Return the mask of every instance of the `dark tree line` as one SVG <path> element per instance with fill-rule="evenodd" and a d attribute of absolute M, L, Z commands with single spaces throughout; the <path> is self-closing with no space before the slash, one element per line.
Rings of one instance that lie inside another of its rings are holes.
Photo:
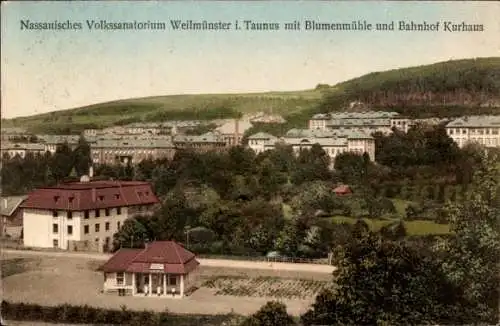
<path fill-rule="evenodd" d="M 90 147 L 83 137 L 82 137 L 73 151 L 67 143 L 62 144 L 58 146 L 54 154 L 47 152 L 44 154 L 37 154 L 27 153 L 24 158 L 17 156 L 11 157 L 7 154 L 3 155 L 1 172 L 2 178 L 2 192 L 3 196 L 24 194 L 37 187 L 56 184 L 69 177 L 78 177 L 88 173 L 91 162 L 91 156 Z"/>

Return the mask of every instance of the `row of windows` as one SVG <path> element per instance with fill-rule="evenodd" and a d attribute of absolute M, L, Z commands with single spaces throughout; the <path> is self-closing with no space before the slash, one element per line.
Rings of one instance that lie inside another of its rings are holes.
<path fill-rule="evenodd" d="M 94 226 L 94 231 L 96 232 L 100 232 L 100 224 L 98 223 L 97 222 Z M 89 232 L 89 225 L 84 225 L 84 234 L 88 234 Z M 105 231 L 109 231 L 110 229 L 110 224 L 111 223 L 107 222 L 105 224 Z M 120 221 L 118 221 L 117 224 L 117 229 L 119 230 L 121 225 Z"/>
<path fill-rule="evenodd" d="M 55 234 L 59 233 L 59 225 L 55 223 L 52 226 L 52 232 Z M 68 224 L 67 229 L 67 235 L 72 235 L 73 233 L 73 226 Z M 94 228 L 95 232 L 100 232 L 100 223 L 95 223 Z M 88 234 L 89 232 L 89 225 L 84 225 L 84 234 Z M 110 229 L 110 222 L 106 222 L 105 225 L 105 231 L 109 231 Z M 120 221 L 118 221 L 117 224 L 117 229 L 119 230 L 121 225 Z"/>
<path fill-rule="evenodd" d="M 111 214 L 112 209 L 107 208 L 105 209 L 104 210 L 104 215 L 106 216 L 110 216 Z M 72 219 L 73 215 L 73 211 L 67 211 L 65 216 L 69 219 Z M 90 211 L 85 209 L 84 214 L 84 219 L 88 219 L 90 215 Z M 100 217 L 100 209 L 98 209 L 94 210 L 95 214 L 94 213 L 95 218 Z M 58 217 L 59 215 L 59 211 L 55 210 L 51 212 L 53 217 Z M 117 215 L 121 215 L 121 207 L 117 207 L 116 209 L 116 213 Z"/>
<path fill-rule="evenodd" d="M 469 130 L 471 134 L 477 134 L 481 135 L 485 134 L 487 135 L 491 134 L 494 135 L 498 135 L 499 133 L 499 129 L 497 128 L 490 128 L 492 129 L 484 128 L 471 128 Z M 467 134 L 468 129 L 464 128 L 458 129 L 460 128 L 457 128 L 453 129 L 448 129 L 448 134 L 452 135 L 455 134 Z"/>

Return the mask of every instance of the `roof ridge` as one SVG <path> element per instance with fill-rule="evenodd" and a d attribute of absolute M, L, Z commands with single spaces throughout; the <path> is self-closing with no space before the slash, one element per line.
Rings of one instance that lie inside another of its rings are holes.
<path fill-rule="evenodd" d="M 135 250 L 137 251 L 135 255 L 131 260 L 132 263 L 136 261 L 135 260 L 139 255 L 147 250 L 147 245 L 146 243 L 146 247 L 142 249 L 138 248 L 120 248 L 117 252 L 123 249 L 128 250 Z"/>
<path fill-rule="evenodd" d="M 184 262 L 179 253 L 178 250 L 179 245 L 175 242 L 174 241 L 170 241 L 174 246 L 175 251 L 178 258 L 181 264 L 184 264 Z"/>

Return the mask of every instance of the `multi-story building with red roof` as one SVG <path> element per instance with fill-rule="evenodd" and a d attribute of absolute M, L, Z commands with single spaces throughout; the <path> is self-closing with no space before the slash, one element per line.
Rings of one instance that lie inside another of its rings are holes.
<path fill-rule="evenodd" d="M 23 217 L 23 237 L 24 245 L 30 247 L 55 248 L 70 250 L 106 251 L 111 249 L 113 234 L 118 231 L 126 219 L 137 214 L 146 214 L 153 211 L 155 205 L 160 202 L 153 191 L 151 184 L 146 182 L 130 181 L 90 181 L 88 177 L 78 182 L 66 183 L 51 187 L 38 188 L 29 194 L 25 201 L 21 205 Z"/>

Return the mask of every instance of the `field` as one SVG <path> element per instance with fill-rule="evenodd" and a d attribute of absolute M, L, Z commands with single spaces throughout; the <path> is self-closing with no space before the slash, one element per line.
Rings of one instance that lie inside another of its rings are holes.
<path fill-rule="evenodd" d="M 408 235 L 423 235 L 442 234 L 446 234 L 450 233 L 449 225 L 445 224 L 439 224 L 432 221 L 422 220 L 417 220 L 413 221 L 405 221 L 403 222 L 406 229 Z M 384 226 L 394 222 L 394 220 L 384 219 L 374 219 L 364 218 L 363 220 L 366 222 L 372 231 L 378 231 Z M 357 220 L 351 217 L 341 216 L 334 216 L 332 218 L 335 223 L 355 223 Z"/>
<path fill-rule="evenodd" d="M 94 306 L 119 309 L 123 304 L 134 311 L 147 309 L 159 311 L 167 310 L 173 313 L 194 314 L 215 314 L 234 313 L 244 315 L 253 313 L 269 300 L 276 299 L 283 301 L 292 315 L 303 314 L 314 300 L 314 295 L 320 288 L 331 284 L 332 275 L 328 273 L 297 271 L 245 269 L 201 266 L 190 294 L 182 300 L 166 298 L 136 297 L 121 297 L 114 294 L 101 294 L 103 275 L 95 269 L 103 262 L 82 256 L 78 258 L 61 256 L 57 257 L 23 253 L 4 253 L 2 255 L 2 267 L 13 272 L 3 277 L 3 298 L 9 301 L 54 305 L 66 303 L 78 305 L 88 304 Z M 15 267 L 21 265 L 25 268 Z"/>
<path fill-rule="evenodd" d="M 215 289 L 215 295 L 249 296 L 250 297 L 272 297 L 282 299 L 307 299 L 316 296 L 322 289 L 333 285 L 332 282 L 320 280 L 286 278 L 263 276 L 250 278 L 241 276 L 213 276 L 201 284 L 204 287 Z"/>

